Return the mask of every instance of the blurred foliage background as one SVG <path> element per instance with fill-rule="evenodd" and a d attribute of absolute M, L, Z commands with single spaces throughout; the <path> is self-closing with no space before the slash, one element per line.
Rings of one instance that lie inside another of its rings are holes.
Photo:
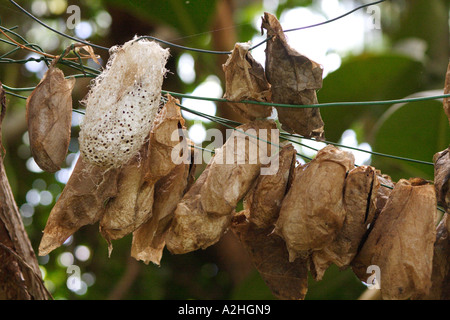
<path fill-rule="evenodd" d="M 442 93 L 449 56 L 449 0 L 398 0 L 385 2 L 370 9 L 364 9 L 329 25 L 288 33 L 288 39 L 296 44 L 296 49 L 325 66 L 324 86 L 318 93 L 319 102 L 387 100 Z M 114 250 L 108 259 L 107 243 L 99 235 L 97 225 L 83 227 L 61 247 L 47 256 L 38 258 L 46 285 L 55 299 L 274 299 L 232 232 L 227 233 L 220 242 L 208 249 L 178 256 L 165 252 L 160 266 L 147 265 L 130 258 L 131 235 L 114 242 Z M 275 13 L 283 26 L 298 27 L 317 22 L 332 18 L 368 1 L 344 0 L 208 0 L 129 1 L 125 0 L 26 0 L 17 2 L 47 24 L 61 31 L 106 47 L 124 43 L 136 35 L 150 35 L 185 46 L 224 51 L 232 50 L 234 42 L 261 41 L 260 20 L 264 11 Z M 434 154 L 446 148 L 450 142 L 448 122 L 442 110 L 442 100 L 386 106 L 342 107 L 321 109 L 327 140 L 394 155 L 431 162 Z M 25 100 L 8 95 L 6 116 L 2 129 L 6 171 L 31 242 L 36 253 L 48 215 L 69 176 L 78 152 L 77 138 L 81 116 L 74 113 L 71 143 L 66 167 L 55 174 L 43 173 L 34 163 L 29 150 L 25 117 Z M 164 90 L 220 97 L 224 91 L 222 65 L 228 56 L 199 53 L 171 48 L 171 57 L 167 66 L 170 71 L 163 85 Z M 6 0 L 0 2 L 0 23 L 7 28 L 18 26 L 15 31 L 31 42 L 39 44 L 47 53 L 58 54 L 72 42 L 47 30 L 28 17 Z M 310 281 L 307 299 L 357 299 L 366 288 L 350 271 L 331 267 L 320 282 Z M 412 177 L 433 178 L 433 166 L 359 153 L 361 163 L 371 164 L 395 180 Z M 24 64 L 0 64 L 0 81 L 12 88 L 36 86 L 46 69 L 44 62 Z M 182 103 L 195 108 L 239 121 L 239 117 L 224 104 L 203 104 L 190 100 Z M 191 135 L 201 143 L 204 129 L 219 126 L 213 122 L 195 120 L 186 116 Z M 73 93 L 74 108 L 78 108 L 89 87 L 89 79 L 79 78 Z M 80 7 L 81 19 L 78 29 L 67 29 L 68 8 L 71 4 Z M 75 283 L 67 267 L 77 265 L 81 273 L 81 283 Z M 14 59 L 26 59 L 31 52 L 20 50 L 14 54 Z M 0 55 L 11 50 L 11 46 L 0 42 Z M 253 55 L 263 60 L 264 46 L 260 46 Z M 96 50 L 104 62 L 109 58 L 106 51 Z M 298 146 L 299 152 L 310 153 L 309 149 Z M 74 71 L 62 68 L 67 75 Z"/>

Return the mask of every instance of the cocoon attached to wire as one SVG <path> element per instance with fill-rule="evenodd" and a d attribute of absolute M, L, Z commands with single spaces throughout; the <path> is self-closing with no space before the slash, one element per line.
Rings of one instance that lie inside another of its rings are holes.
<path fill-rule="evenodd" d="M 147 139 L 159 106 L 162 83 L 166 70 L 165 65 L 169 55 L 169 51 L 160 47 L 157 43 L 143 39 L 139 40 L 134 39 L 127 42 L 122 46 L 116 46 L 110 49 L 111 56 L 104 71 L 94 81 L 90 91 L 83 102 L 87 106 L 79 137 L 80 151 L 86 161 L 91 164 L 103 167 L 119 167 L 127 162 L 138 153 L 141 147 Z"/>

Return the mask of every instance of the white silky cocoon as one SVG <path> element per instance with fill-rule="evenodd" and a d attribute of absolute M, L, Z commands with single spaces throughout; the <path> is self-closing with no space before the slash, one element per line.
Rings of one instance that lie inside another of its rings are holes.
<path fill-rule="evenodd" d="M 119 167 L 127 162 L 136 155 L 147 139 L 159 106 L 163 79 L 166 72 L 165 64 L 169 56 L 169 51 L 160 47 L 157 43 L 143 39 L 139 40 L 134 39 L 121 46 L 116 46 L 110 49 L 110 58 L 104 71 L 93 81 L 90 92 L 82 102 L 86 107 L 85 117 L 80 125 L 79 143 L 81 154 L 88 163 L 103 167 Z"/>

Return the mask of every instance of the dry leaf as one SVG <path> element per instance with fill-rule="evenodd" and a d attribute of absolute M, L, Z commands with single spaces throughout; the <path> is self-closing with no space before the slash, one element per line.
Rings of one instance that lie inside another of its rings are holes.
<path fill-rule="evenodd" d="M 450 300 L 450 231 L 448 231 L 448 225 L 450 220 L 448 214 L 444 214 L 443 218 L 439 224 L 436 231 L 436 241 L 434 245 L 433 264 L 433 269 L 431 279 L 432 284 L 428 295 L 422 298 L 428 300 Z"/>
<path fill-rule="evenodd" d="M 234 49 L 223 67 L 225 73 L 226 91 L 223 98 L 233 101 L 252 100 L 266 102 L 271 101 L 271 95 L 270 86 L 266 78 L 263 67 L 254 59 L 249 51 L 250 47 L 249 43 L 237 43 Z M 272 106 L 259 105 L 239 103 L 228 103 L 231 107 L 245 118 L 249 120 L 254 120 L 258 118 L 266 118 L 270 116 L 272 112 Z"/>
<path fill-rule="evenodd" d="M 262 129 L 268 130 L 268 138 L 270 142 L 270 130 L 276 128 L 274 121 L 264 120 L 257 120 L 238 127 L 222 147 L 216 150 L 215 154 L 206 168 L 177 206 L 171 226 L 166 238 L 167 247 L 170 252 L 178 254 L 185 253 L 199 249 L 204 249 L 216 243 L 227 230 L 230 225 L 232 214 L 236 205 L 245 195 L 258 175 L 261 167 L 261 157 L 258 156 L 262 142 L 258 143 L 257 139 Z M 243 134 L 252 128 L 253 137 Z"/>
<path fill-rule="evenodd" d="M 357 253 L 361 242 L 365 234 L 375 215 L 376 207 L 376 195 L 380 185 L 378 181 L 375 168 L 368 166 L 360 166 L 351 170 L 348 174 L 345 180 L 344 193 L 345 219 L 342 227 L 333 242 L 332 242 L 321 250 L 313 252 L 311 256 L 312 263 L 311 272 L 316 280 L 321 280 L 326 269 L 333 263 L 341 268 L 348 267 Z"/>
<path fill-rule="evenodd" d="M 447 212 L 450 212 L 450 151 L 450 147 L 444 150 L 435 154 L 433 158 L 434 164 L 434 183 L 436 191 L 438 204 L 444 207 Z"/>
<path fill-rule="evenodd" d="M 433 245 L 435 241 L 436 233 L 435 225 L 436 221 L 436 198 L 433 186 L 422 181 L 401 179 L 395 186 L 385 206 L 376 221 L 361 250 L 352 263 L 354 272 L 363 281 L 367 281 L 370 274 L 363 276 L 369 266 L 379 267 L 380 273 L 378 281 L 381 288 L 381 294 L 384 300 L 418 298 L 427 294 L 431 285 L 431 279 L 433 255 Z"/>
<path fill-rule="evenodd" d="M 80 155 L 73 172 L 62 193 L 58 199 L 49 216 L 39 248 L 39 255 L 43 256 L 62 245 L 65 240 L 83 226 L 95 223 L 102 217 L 105 207 L 105 203 L 111 198 L 115 196 L 118 192 L 117 186 L 118 170 L 114 169 L 107 170 L 87 164 Z"/>
<path fill-rule="evenodd" d="M 31 152 L 34 159 L 40 168 L 48 172 L 56 172 L 64 161 L 67 154 L 71 132 L 72 106 L 72 90 L 75 84 L 75 78 L 65 79 L 63 72 L 59 69 L 51 65 L 40 82 L 27 99 L 26 104 L 26 112 Z"/>
<path fill-rule="evenodd" d="M 322 87 L 322 75 L 323 71 L 320 65 L 297 52 L 297 51 L 289 46 L 285 35 L 279 22 L 274 15 L 265 12 L 262 23 L 262 28 L 266 28 L 268 38 L 266 52 L 266 75 L 272 90 L 272 101 L 275 103 L 305 105 L 318 104 L 316 91 Z M 278 114 L 278 118 L 284 129 L 289 132 L 293 132 L 308 137 L 314 137 L 318 139 L 324 139 L 324 124 L 318 108 L 312 108 L 276 107 Z"/>
<path fill-rule="evenodd" d="M 252 262 L 271 291 L 277 298 L 282 299 L 297 300 L 305 298 L 308 287 L 308 274 L 307 261 L 300 258 L 295 259 L 293 262 L 289 262 L 289 257 L 283 240 L 276 235 L 270 233 L 273 228 L 259 228 L 255 225 L 246 219 L 249 214 L 246 209 L 234 217 L 232 228 L 239 238 L 250 255 Z"/>
<path fill-rule="evenodd" d="M 192 179 L 192 175 L 195 170 L 195 165 L 185 164 L 183 163 L 176 166 L 169 174 L 158 181 L 155 186 L 155 193 L 152 217 L 135 231 L 133 235 L 131 254 L 136 260 L 141 260 L 147 264 L 150 262 L 159 265 L 165 245 L 165 237 L 173 217 L 173 213 L 178 203 L 182 198 L 189 186 Z"/>
<path fill-rule="evenodd" d="M 343 193 L 346 174 L 354 165 L 354 157 L 351 153 L 340 150 L 331 144 L 319 151 L 315 159 L 303 166 L 298 166 L 295 170 L 295 175 L 291 186 L 281 205 L 280 215 L 275 225 L 275 233 L 279 235 L 285 240 L 291 262 L 299 256 L 306 257 L 312 251 L 322 249 L 334 240 L 343 225 L 345 217 L 345 209 L 343 201 Z"/>
<path fill-rule="evenodd" d="M 450 63 L 449 61 L 448 68 L 446 74 L 444 93 L 445 94 L 450 94 Z M 449 125 L 450 123 L 450 98 L 444 98 L 443 103 L 443 107 L 446 114 L 449 120 Z"/>
<path fill-rule="evenodd" d="M 101 66 L 101 64 L 98 59 L 100 56 L 95 55 L 95 53 L 92 47 L 88 45 L 86 45 L 79 43 L 78 46 L 75 47 L 75 49 L 78 53 L 81 50 L 85 50 L 90 58 L 96 63 L 100 66 Z"/>

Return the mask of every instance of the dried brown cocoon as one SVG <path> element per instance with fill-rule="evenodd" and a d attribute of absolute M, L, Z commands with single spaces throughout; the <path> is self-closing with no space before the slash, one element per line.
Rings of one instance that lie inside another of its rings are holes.
<path fill-rule="evenodd" d="M 178 204 L 175 210 L 173 219 L 166 237 L 166 246 L 169 251 L 174 254 L 182 254 L 202 248 L 203 249 L 217 242 L 224 233 L 228 227 L 231 219 L 231 215 L 218 217 L 208 215 L 201 206 L 200 195 L 200 189 L 204 186 L 209 170 L 209 166 L 207 166 Z"/>
<path fill-rule="evenodd" d="M 436 191 L 438 204 L 443 206 L 448 213 L 450 209 L 450 151 L 449 153 L 450 147 L 444 150 L 435 154 L 433 158 L 434 164 L 434 183 Z"/>
<path fill-rule="evenodd" d="M 234 49 L 226 62 L 223 66 L 225 77 L 226 90 L 223 98 L 233 101 L 252 100 L 265 102 L 269 102 L 271 98 L 270 84 L 267 81 L 263 67 L 254 59 L 249 51 L 250 47 L 249 43 L 237 43 Z M 245 118 L 252 121 L 258 118 L 266 118 L 270 116 L 272 112 L 272 106 L 246 104 L 242 103 L 228 103 L 232 108 Z"/>
<path fill-rule="evenodd" d="M 377 177 L 378 182 L 379 180 L 380 186 L 380 187 L 377 192 L 376 197 L 376 211 L 374 219 L 375 220 L 384 207 L 388 200 L 393 188 L 395 187 L 395 183 L 392 180 L 390 176 L 383 174 L 379 171 L 378 170 L 376 171 Z"/>
<path fill-rule="evenodd" d="M 244 200 L 244 210 L 236 214 L 233 218 L 232 229 L 246 249 L 255 267 L 274 295 L 280 299 L 304 299 L 307 291 L 307 284 L 308 274 L 307 261 L 299 258 L 293 262 L 289 262 L 288 252 L 283 239 L 272 233 L 274 223 L 278 216 L 282 200 L 286 192 L 291 171 L 295 166 L 295 148 L 290 144 L 283 147 L 279 153 L 273 157 L 278 157 L 279 164 L 277 172 L 272 175 L 260 175 Z"/>
<path fill-rule="evenodd" d="M 358 252 L 362 247 L 367 239 L 370 232 L 375 224 L 376 220 L 383 209 L 388 200 L 391 193 L 395 185 L 390 176 L 383 174 L 378 170 L 376 170 L 376 180 L 378 181 L 379 185 L 377 192 L 371 195 L 375 197 L 374 204 L 375 202 L 375 211 L 371 223 L 370 223 L 367 231 L 364 235 L 360 242 Z M 367 274 L 366 274 L 364 269 L 364 274 L 360 277 L 365 279 Z"/>
<path fill-rule="evenodd" d="M 63 72 L 59 69 L 51 65 L 39 83 L 27 99 L 26 104 L 26 114 L 29 136 L 31 152 L 34 159 L 40 168 L 48 172 L 56 172 L 64 161 L 67 154 L 71 132 L 72 106 L 72 91 L 75 84 L 75 78 L 65 79 Z"/>
<path fill-rule="evenodd" d="M 381 297 L 387 300 L 396 299 L 417 299 L 427 294 L 431 285 L 431 281 L 433 254 L 433 246 L 436 235 L 436 196 L 433 186 L 425 182 L 409 181 L 401 178 L 396 184 L 384 208 L 375 222 L 374 226 L 360 251 L 353 261 L 353 269 L 362 281 L 368 281 L 367 267 L 375 265 L 380 269 L 380 279 L 377 279 L 381 288 Z"/>
<path fill-rule="evenodd" d="M 290 172 L 295 169 L 295 163 L 296 151 L 291 143 L 282 148 L 278 154 L 274 155 L 271 164 L 278 160 L 278 169 L 276 173 L 268 175 L 260 175 L 256 180 L 253 186 L 244 198 L 244 209 L 248 209 L 249 214 L 248 220 L 259 228 L 265 228 L 270 227 L 272 228 L 277 219 L 281 204 L 286 192 L 288 183 L 290 176 Z"/>
<path fill-rule="evenodd" d="M 271 233 L 273 227 L 259 228 L 248 220 L 249 213 L 247 209 L 237 214 L 233 219 L 232 230 L 239 238 L 241 242 L 248 252 L 255 267 L 271 291 L 278 299 L 289 300 L 300 300 L 305 298 L 308 287 L 308 273 L 307 260 L 298 258 L 291 262 L 283 240 L 279 237 Z"/>
<path fill-rule="evenodd" d="M 110 245 L 110 253 L 111 251 L 111 240 L 116 240 L 134 231 L 149 219 L 152 215 L 152 210 L 154 198 L 154 188 L 157 181 L 171 172 L 176 165 L 172 160 L 171 156 L 172 150 L 179 142 L 179 128 L 183 127 L 184 122 L 179 107 L 175 104 L 179 101 L 170 97 L 168 101 L 159 112 L 156 118 L 150 134 L 149 141 L 144 144 L 138 155 L 133 158 L 130 162 L 120 168 L 118 183 L 119 194 L 107 203 L 105 212 L 100 222 L 100 231 Z"/>
<path fill-rule="evenodd" d="M 345 180 L 344 193 L 345 219 L 342 227 L 333 241 L 321 250 L 313 252 L 311 256 L 312 266 L 311 271 L 316 280 L 321 280 L 324 273 L 329 266 L 333 263 L 341 268 L 348 267 L 357 253 L 362 240 L 374 218 L 376 210 L 376 195 L 380 186 L 376 173 L 375 167 L 367 166 L 360 166 L 351 170 L 348 174 Z"/>
<path fill-rule="evenodd" d="M 137 229 L 143 223 L 149 219 L 152 213 L 154 187 L 154 183 L 146 182 L 144 179 L 146 166 L 141 163 L 141 156 L 145 159 L 146 155 L 145 150 L 147 146 L 145 143 L 143 153 L 138 157 L 133 158 L 130 162 L 120 168 L 117 186 L 119 192 L 106 203 L 104 213 L 100 221 L 99 229 L 101 234 L 109 244 L 109 254 L 112 250 L 111 241 L 121 238 Z"/>
<path fill-rule="evenodd" d="M 165 246 L 165 236 L 168 230 L 173 217 L 174 210 L 182 198 L 193 179 L 192 175 L 195 170 L 195 165 L 185 164 L 183 163 L 176 166 L 169 174 L 158 181 L 155 186 L 155 190 L 152 217 L 138 228 L 133 234 L 131 256 L 137 260 L 141 260 L 148 265 L 149 261 L 159 266 L 162 256 L 163 250 Z"/>
<path fill-rule="evenodd" d="M 155 118 L 150 135 L 149 156 L 148 166 L 145 180 L 154 182 L 170 173 L 175 168 L 176 164 L 172 158 L 172 151 L 180 144 L 180 140 L 184 139 L 185 120 L 183 119 L 179 105 L 180 101 L 167 94 L 168 100 Z"/>
<path fill-rule="evenodd" d="M 119 172 L 117 169 L 104 169 L 87 164 L 81 155 L 77 161 L 75 168 L 64 189 L 51 211 L 43 233 L 39 248 L 39 255 L 42 256 L 46 255 L 63 244 L 65 240 L 83 226 L 96 223 L 103 216 L 106 201 L 111 198 L 116 196 L 118 192 L 117 185 L 117 180 Z"/>
<path fill-rule="evenodd" d="M 269 140 L 270 140 L 270 129 L 276 129 L 275 122 L 268 120 L 257 120 L 238 127 L 222 147 L 216 150 L 214 157 L 177 206 L 171 226 L 166 238 L 167 249 L 173 253 L 180 254 L 200 249 L 204 249 L 216 243 L 230 226 L 232 214 L 236 205 L 245 195 L 258 175 L 261 167 L 261 159 L 258 155 L 260 150 L 257 139 L 262 129 L 268 130 Z M 236 143 L 236 138 L 242 139 L 246 144 Z M 248 129 L 252 129 L 253 138 L 243 132 L 249 133 Z M 231 159 L 225 155 L 233 155 Z M 252 143 L 255 149 L 250 146 Z M 239 159 L 244 161 L 239 163 Z"/>
<path fill-rule="evenodd" d="M 268 38 L 266 52 L 266 75 L 272 90 L 272 102 L 286 104 L 307 105 L 318 104 L 316 91 L 322 87 L 322 77 L 323 69 L 319 64 L 302 55 L 288 45 L 285 35 L 279 22 L 275 16 L 266 12 L 262 21 L 262 28 L 266 29 Z M 318 108 L 310 108 L 276 107 L 278 114 L 278 118 L 284 129 L 289 132 L 294 132 L 307 137 L 314 137 L 318 139 L 324 139 L 324 124 Z"/>
<path fill-rule="evenodd" d="M 315 159 L 303 166 L 298 166 L 295 170 L 295 175 L 290 188 L 282 203 L 279 217 L 276 222 L 274 232 L 279 235 L 285 240 L 291 262 L 300 256 L 305 257 L 312 251 L 323 249 L 327 245 L 332 242 L 343 225 L 345 217 L 345 209 L 343 201 L 343 193 L 346 174 L 354 165 L 354 157 L 351 153 L 341 150 L 331 145 L 329 145 L 319 151 Z"/>
<path fill-rule="evenodd" d="M 422 298 L 428 300 L 450 300 L 450 233 L 448 230 L 449 219 L 448 214 L 444 214 L 444 215 L 436 230 L 436 241 L 434 245 L 433 264 L 433 269 L 431 279 L 432 284 L 428 295 Z"/>
<path fill-rule="evenodd" d="M 262 163 L 268 162 L 272 149 L 271 145 L 263 141 L 271 141 L 272 130 L 276 130 L 276 125 L 274 121 L 270 120 L 256 120 L 240 126 L 236 129 L 221 148 L 217 149 L 214 156 L 211 160 L 209 174 L 205 182 L 205 186 L 201 190 L 201 201 L 202 207 L 208 214 L 221 215 L 228 215 L 234 210 L 236 205 L 247 192 L 258 175 L 259 175 Z M 258 140 L 263 135 L 265 135 L 263 140 Z"/>

